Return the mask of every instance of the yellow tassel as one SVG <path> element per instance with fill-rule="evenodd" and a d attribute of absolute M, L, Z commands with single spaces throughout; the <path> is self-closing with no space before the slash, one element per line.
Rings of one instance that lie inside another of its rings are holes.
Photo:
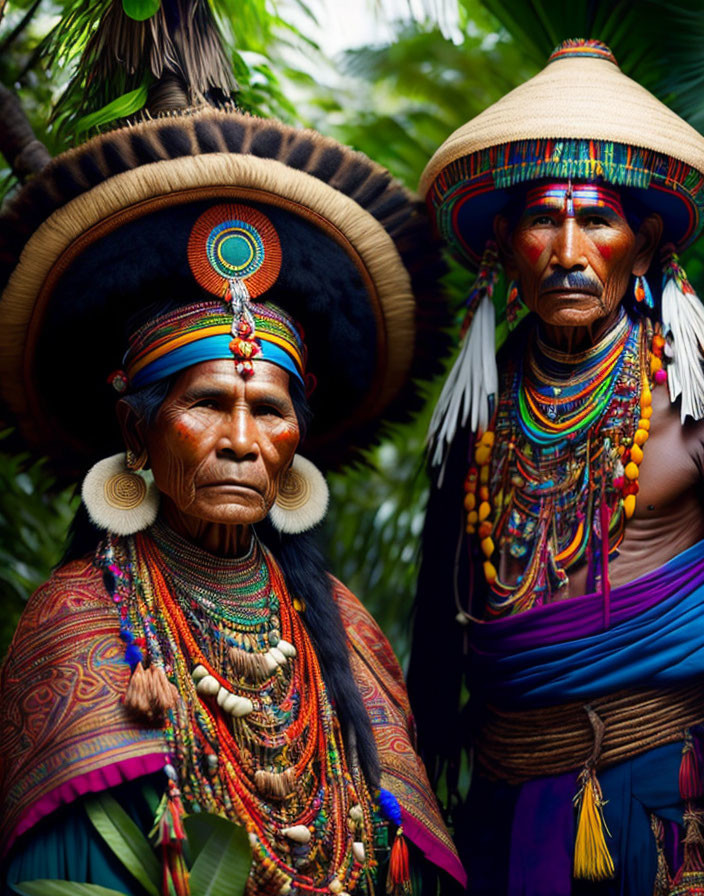
<path fill-rule="evenodd" d="M 601 881 L 614 877 L 614 865 L 605 840 L 604 831 L 608 832 L 603 816 L 603 800 L 601 790 L 593 770 L 586 770 L 582 775 L 583 786 L 574 801 L 579 804 L 579 812 L 574 857 L 574 879 L 584 879 L 592 881 Z"/>

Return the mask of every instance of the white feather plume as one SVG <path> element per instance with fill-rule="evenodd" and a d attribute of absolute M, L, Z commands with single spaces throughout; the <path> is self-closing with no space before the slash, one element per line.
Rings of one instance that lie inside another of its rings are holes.
<path fill-rule="evenodd" d="M 489 423 L 489 398 L 498 391 L 498 374 L 495 355 L 495 310 L 490 295 L 484 294 L 479 303 L 456 360 L 445 383 L 431 419 L 427 439 L 431 452 L 431 465 L 437 466 L 443 463 L 448 449 L 458 429 L 466 424 L 469 418 L 472 430 L 484 430 Z"/>
<path fill-rule="evenodd" d="M 704 361 L 704 307 L 682 273 L 679 277 L 671 275 L 665 281 L 662 296 L 662 318 L 664 335 L 671 340 L 672 357 L 667 369 L 669 394 L 672 403 L 681 395 L 681 419 L 683 423 L 688 415 L 695 420 L 704 419 L 704 373 L 702 365 Z"/>

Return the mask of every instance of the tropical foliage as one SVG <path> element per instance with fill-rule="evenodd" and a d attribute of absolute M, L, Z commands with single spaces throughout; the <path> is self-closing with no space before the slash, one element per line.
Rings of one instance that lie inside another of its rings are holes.
<path fill-rule="evenodd" d="M 185 817 L 184 823 L 187 837 L 185 843 L 190 894 L 194 896 L 241 896 L 244 892 L 251 865 L 251 853 L 248 835 L 243 828 L 220 816 L 208 814 L 196 814 Z M 102 793 L 86 801 L 87 814 L 98 835 L 124 868 L 148 896 L 159 896 L 163 891 L 163 869 L 148 839 L 117 801 L 107 793 Z M 121 892 L 95 885 L 58 880 L 34 880 L 13 885 L 12 889 L 19 896 L 122 896 Z"/>
<path fill-rule="evenodd" d="M 555 44 L 571 36 L 596 37 L 609 43 L 623 68 L 698 127 L 704 129 L 704 11 L 699 0 L 524 0 L 445 0 L 441 4 L 426 2 L 414 18 L 409 12 L 393 24 L 393 40 L 353 49 L 333 61 L 325 56 L 315 22 L 324 12 L 324 0 L 314 0 L 309 7 L 301 0 L 210 0 L 223 31 L 240 87 L 240 102 L 253 111 L 314 126 L 368 153 L 413 188 L 429 156 L 452 130 L 538 70 Z M 356 591 L 382 623 L 400 654 L 405 654 L 407 625 L 412 603 L 426 486 L 422 459 L 427 410 L 407 426 L 399 427 L 368 455 L 369 464 L 332 477 L 333 508 L 324 533 L 332 569 Z M 0 597 L 10 608 L 7 626 L 22 600 L 58 557 L 61 534 L 73 506 L 67 492 L 55 492 L 42 465 L 29 467 L 27 459 L 8 452 L 0 457 L 0 565 Z M 65 129 L 45 127 L 50 106 L 67 82 L 66 72 L 81 44 L 57 45 L 59 31 L 48 38 L 56 15 L 71 7 L 82 11 L 88 29 L 91 14 L 107 0 L 10 0 L 0 36 L 0 81 L 16 88 L 40 138 L 55 152 L 63 143 Z M 458 307 L 468 285 L 466 272 L 452 268 L 446 284 Z M 685 261 L 695 283 L 703 268 L 697 253 Z M 41 57 L 48 45 L 54 48 L 55 64 L 48 71 Z M 369 3 L 369 15 L 384 15 L 384 3 Z"/>

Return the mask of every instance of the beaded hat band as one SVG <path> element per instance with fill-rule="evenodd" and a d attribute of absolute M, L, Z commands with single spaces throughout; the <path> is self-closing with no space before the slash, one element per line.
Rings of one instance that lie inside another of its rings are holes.
<path fill-rule="evenodd" d="M 419 190 L 427 201 L 439 231 L 457 255 L 475 267 L 491 234 L 492 219 L 508 201 L 507 188 L 541 179 L 601 180 L 619 187 L 636 190 L 642 204 L 663 217 L 666 238 L 680 250 L 694 240 L 704 224 L 704 138 L 690 125 L 622 71 L 608 46 L 593 40 L 567 40 L 556 48 L 544 69 L 455 131 L 437 150 L 422 175 Z"/>
<path fill-rule="evenodd" d="M 144 387 L 200 362 L 211 360 L 235 358 L 237 366 L 250 365 L 254 359 L 266 361 L 282 367 L 304 384 L 305 348 L 292 321 L 273 304 L 251 304 L 250 313 L 254 323 L 254 339 L 240 340 L 236 346 L 231 345 L 239 339 L 232 336 L 232 314 L 216 302 L 205 302 L 185 306 L 145 324 L 133 335 L 123 361 L 126 379 L 122 381 L 113 377 L 113 385 L 120 391 Z"/>

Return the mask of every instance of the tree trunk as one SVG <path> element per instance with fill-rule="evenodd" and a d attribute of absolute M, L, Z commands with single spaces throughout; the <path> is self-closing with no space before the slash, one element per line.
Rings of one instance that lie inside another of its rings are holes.
<path fill-rule="evenodd" d="M 39 172 L 51 160 L 51 155 L 43 144 L 37 139 L 16 95 L 0 83 L 0 120 L 3 124 L 0 128 L 0 151 L 18 179 L 23 182 Z"/>

